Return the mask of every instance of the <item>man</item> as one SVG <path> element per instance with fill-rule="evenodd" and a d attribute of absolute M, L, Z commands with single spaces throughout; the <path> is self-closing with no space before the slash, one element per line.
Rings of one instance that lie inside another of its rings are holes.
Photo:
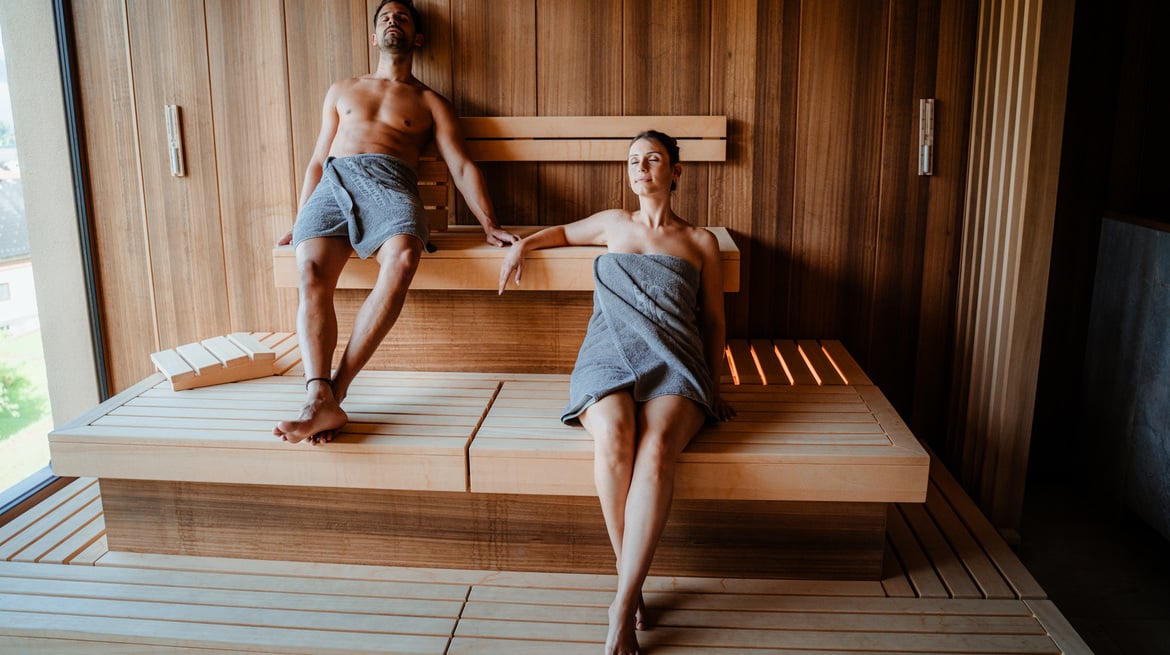
<path fill-rule="evenodd" d="M 348 419 L 340 406 L 355 375 L 364 366 L 397 319 L 428 237 L 427 223 L 418 195 L 416 170 L 421 151 L 433 138 L 454 182 L 482 226 L 489 244 L 505 246 L 519 239 L 499 227 L 481 173 L 468 156 L 451 104 L 412 75 L 413 51 L 423 43 L 418 13 L 411 0 L 383 0 L 374 14 L 372 43 L 381 53 L 375 73 L 337 82 L 328 90 L 324 104 L 320 134 L 306 172 L 300 199 L 300 210 L 293 230 L 280 239 L 277 245 L 294 244 L 298 263 L 300 296 L 297 325 L 306 378 L 307 399 L 298 419 L 279 422 L 272 431 L 285 441 L 329 441 Z M 336 372 L 329 373 L 337 340 L 337 321 L 333 303 L 337 280 L 352 251 L 364 258 L 373 255 L 380 265 L 377 281 L 357 314 L 350 338 Z"/>

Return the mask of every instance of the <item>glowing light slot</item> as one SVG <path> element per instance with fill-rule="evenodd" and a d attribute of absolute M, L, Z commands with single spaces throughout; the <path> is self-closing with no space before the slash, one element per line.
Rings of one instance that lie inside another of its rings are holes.
<path fill-rule="evenodd" d="M 848 379 L 827 350 L 822 346 L 822 350 L 826 357 L 842 380 L 846 384 L 850 384 Z"/>
<path fill-rule="evenodd" d="M 725 357 L 728 364 L 734 385 L 739 386 L 740 384 L 740 380 L 733 356 L 732 355 L 730 347 L 725 346 Z"/>
<path fill-rule="evenodd" d="M 821 378 L 820 378 L 807 355 L 802 348 L 798 345 L 798 351 L 815 380 L 818 386 L 824 385 Z"/>
<path fill-rule="evenodd" d="M 795 386 L 795 380 L 786 362 L 777 347 L 773 346 L 774 353 L 779 361 L 790 386 Z"/>
<path fill-rule="evenodd" d="M 766 386 L 768 383 L 765 373 L 754 347 L 750 347 L 750 352 L 756 369 L 759 374 L 762 384 Z"/>

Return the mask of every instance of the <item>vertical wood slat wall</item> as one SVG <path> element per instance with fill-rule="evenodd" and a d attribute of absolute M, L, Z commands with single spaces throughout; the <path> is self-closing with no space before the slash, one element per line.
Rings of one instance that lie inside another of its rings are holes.
<path fill-rule="evenodd" d="M 1050 0 L 985 0 L 981 9 L 966 207 L 963 230 L 956 338 L 956 365 L 948 455 L 960 465 L 962 480 L 995 525 L 1012 530 L 1019 526 L 1027 467 L 1052 236 L 1060 153 L 1073 14 L 1071 4 Z"/>
<path fill-rule="evenodd" d="M 677 212 L 698 223 L 731 227 L 743 254 L 742 292 L 728 296 L 730 336 L 840 338 L 923 437 L 942 431 L 941 413 L 916 409 L 945 407 L 950 345 L 958 253 L 977 0 L 420 0 L 428 42 L 415 58 L 416 76 L 447 96 L 462 115 L 719 114 L 729 118 L 729 161 L 687 165 L 676 201 Z M 122 389 L 150 372 L 149 351 L 235 330 L 292 330 L 296 293 L 272 287 L 267 252 L 293 221 L 304 170 L 317 136 L 322 99 L 332 80 L 368 72 L 376 62 L 368 41 L 376 0 L 167 0 L 78 0 L 72 6 L 102 303 L 113 387 Z M 386 348 L 390 364 L 409 356 L 435 367 L 450 365 L 461 350 L 484 347 L 467 325 L 497 324 L 500 334 L 525 334 L 525 351 L 516 367 L 564 367 L 577 348 L 555 335 L 585 325 L 590 297 L 551 294 L 537 311 L 515 296 L 489 302 L 473 292 L 414 292 Z M 633 206 L 621 164 L 534 163 L 483 166 L 502 222 L 560 224 L 617 203 Z M 938 98 L 936 176 L 916 176 L 917 98 Z M 182 105 L 188 177 L 169 177 L 161 119 L 163 104 Z M 343 332 L 364 294 L 339 293 Z"/>

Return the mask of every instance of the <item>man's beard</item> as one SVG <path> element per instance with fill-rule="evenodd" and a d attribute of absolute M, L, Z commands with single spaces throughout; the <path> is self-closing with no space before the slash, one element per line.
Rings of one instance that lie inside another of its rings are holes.
<path fill-rule="evenodd" d="M 415 48 L 413 42 L 407 39 L 402 35 L 385 34 L 379 44 L 380 49 L 392 54 L 407 54 Z"/>

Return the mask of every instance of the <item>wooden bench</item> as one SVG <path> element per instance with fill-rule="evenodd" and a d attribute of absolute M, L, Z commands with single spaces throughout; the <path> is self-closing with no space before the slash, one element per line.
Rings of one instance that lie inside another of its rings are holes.
<path fill-rule="evenodd" d="M 54 470 L 60 475 L 100 477 L 109 548 L 126 551 L 467 568 L 605 572 L 613 561 L 591 481 L 591 443 L 582 431 L 555 422 L 567 378 L 562 375 L 365 371 L 357 378 L 346 403 L 352 420 L 338 440 L 323 447 L 284 444 L 271 436 L 272 423 L 298 409 L 304 391 L 292 334 L 257 335 L 277 352 L 283 375 L 175 393 L 159 375 L 148 379 L 50 434 Z M 723 390 L 740 409 L 738 420 L 703 431 L 680 458 L 678 499 L 654 564 L 659 574 L 848 579 L 880 579 L 888 504 L 924 500 L 930 459 L 886 401 L 837 342 L 733 342 Z"/>
<path fill-rule="evenodd" d="M 440 250 L 424 256 L 404 312 L 391 334 L 389 367 L 376 361 L 355 380 L 345 403 L 351 419 L 340 439 L 321 448 L 284 444 L 270 435 L 273 423 L 298 411 L 304 394 L 293 335 L 258 335 L 276 353 L 277 376 L 175 393 L 157 377 L 147 379 L 49 436 L 58 474 L 100 478 L 109 548 L 124 551 L 486 569 L 606 572 L 614 562 L 592 482 L 592 443 L 583 430 L 564 427 L 556 420 L 567 393 L 567 378 L 591 309 L 591 262 L 602 248 L 566 248 L 533 253 L 522 288 L 547 292 L 495 295 L 502 250 L 485 245 L 477 228 L 454 228 L 436 235 Z M 676 501 L 654 563 L 657 574 L 880 580 L 888 506 L 925 499 L 930 458 L 839 342 L 747 341 L 731 344 L 722 383 L 740 418 L 705 430 L 681 456 Z M 472 157 L 481 161 L 623 161 L 631 134 L 653 127 L 681 138 L 682 159 L 718 161 L 726 158 L 726 120 L 722 117 L 520 117 L 462 120 Z M 453 193 L 441 161 L 422 162 L 422 193 L 435 219 L 451 217 Z M 739 287 L 739 253 L 727 230 L 710 227 L 720 239 L 726 290 Z M 343 275 L 342 287 L 360 289 L 373 283 L 373 263 L 352 258 Z M 295 258 L 288 247 L 273 254 L 277 285 L 296 286 Z M 458 293 L 434 308 L 421 301 L 430 293 Z M 483 343 L 518 343 L 524 346 L 496 354 Z M 471 332 L 473 348 L 448 339 Z M 508 321 L 484 320 L 504 313 Z M 434 326 L 448 320 L 449 332 Z"/>
<path fill-rule="evenodd" d="M 467 117 L 460 120 L 470 156 L 478 162 L 608 162 L 625 161 L 631 136 L 649 128 L 665 131 L 679 140 L 681 158 L 689 162 L 726 160 L 726 118 L 722 116 L 607 116 L 563 117 L 537 116 L 533 117 Z M 411 287 L 412 291 L 447 289 L 496 291 L 500 266 L 506 251 L 486 244 L 479 226 L 454 226 L 455 192 L 445 165 L 433 151 L 423 156 L 419 166 L 419 191 L 431 221 L 432 240 L 437 252 L 424 254 Z M 532 253 L 526 264 L 525 275 L 522 290 L 590 291 L 593 287 L 591 263 L 599 250 L 595 248 L 563 248 Z M 339 289 L 370 289 L 377 275 L 377 263 L 371 259 L 363 260 L 352 254 L 338 282 Z M 733 292 L 739 290 L 739 251 L 725 228 L 713 227 L 722 251 L 724 291 Z M 295 253 L 290 245 L 273 249 L 273 274 L 277 287 L 298 287 Z M 508 228 L 524 237 L 540 228 L 516 225 Z"/>

